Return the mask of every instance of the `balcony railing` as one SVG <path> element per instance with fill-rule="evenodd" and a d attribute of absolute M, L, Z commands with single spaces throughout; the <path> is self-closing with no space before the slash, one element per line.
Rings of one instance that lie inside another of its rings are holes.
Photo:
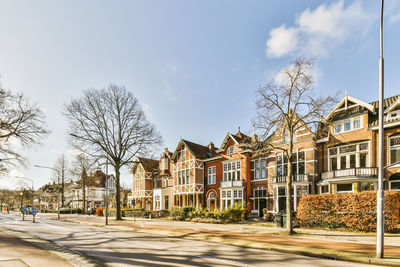
<path fill-rule="evenodd" d="M 308 182 L 309 180 L 309 175 L 307 174 L 294 174 L 293 177 L 293 182 Z M 275 176 L 274 181 L 276 183 L 286 183 L 287 181 L 287 176 L 285 175 Z"/>
<path fill-rule="evenodd" d="M 361 168 L 353 168 L 337 170 L 330 171 L 322 173 L 321 174 L 321 180 L 337 178 L 353 177 L 362 178 L 366 177 L 369 178 L 373 177 L 377 177 L 378 172 L 378 168 L 376 167 L 363 167 Z"/>
<path fill-rule="evenodd" d="M 229 181 L 221 181 L 221 183 L 220 187 L 238 187 L 242 186 L 242 181 L 240 180 L 233 180 Z"/>

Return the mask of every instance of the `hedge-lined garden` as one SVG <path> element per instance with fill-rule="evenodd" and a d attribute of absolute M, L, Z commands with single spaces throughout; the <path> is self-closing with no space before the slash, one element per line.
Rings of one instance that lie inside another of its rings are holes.
<path fill-rule="evenodd" d="M 245 209 L 238 208 L 229 209 L 222 211 L 217 211 L 209 212 L 203 209 L 197 211 L 192 207 L 185 207 L 181 208 L 177 208 L 172 210 L 170 214 L 170 218 L 174 220 L 185 221 L 199 222 L 208 223 L 237 223 L 242 221 L 246 219 L 247 213 Z"/>
<path fill-rule="evenodd" d="M 376 231 L 376 192 L 363 192 L 359 193 L 338 194 L 320 195 L 308 195 L 301 198 L 297 211 L 297 219 L 301 227 L 312 227 L 334 229 L 340 229 L 356 231 L 363 231 L 367 232 Z M 397 229 L 400 219 L 400 192 L 385 191 L 385 231 L 393 232 Z"/>

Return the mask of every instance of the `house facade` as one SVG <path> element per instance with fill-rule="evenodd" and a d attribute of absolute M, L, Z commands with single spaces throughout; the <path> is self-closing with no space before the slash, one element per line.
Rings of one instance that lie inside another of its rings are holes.
<path fill-rule="evenodd" d="M 185 140 L 181 139 L 172 157 L 173 164 L 174 204 L 174 206 L 179 207 L 191 206 L 197 209 L 203 208 L 205 206 L 204 199 L 204 190 L 205 186 L 204 181 L 205 174 L 204 176 L 203 160 L 215 155 L 215 151 L 213 151 L 211 147 L 201 145 Z"/>
<path fill-rule="evenodd" d="M 378 102 L 367 103 L 361 100 L 346 95 L 330 113 L 326 119 L 329 123 L 323 125 L 323 133 L 317 141 L 318 145 L 318 156 L 321 160 L 319 167 L 319 171 L 321 175 L 318 185 L 318 193 L 322 194 L 373 191 L 377 191 L 378 175 L 378 154 L 379 150 L 378 145 Z M 384 99 L 384 147 L 385 151 L 384 166 L 387 166 L 384 174 L 385 184 L 384 186 L 385 190 L 400 190 L 400 179 L 398 178 L 400 170 L 400 164 L 396 164 L 400 159 L 400 95 Z"/>
<path fill-rule="evenodd" d="M 172 154 L 166 147 L 160 159 L 158 169 L 158 174 L 153 180 L 153 211 L 165 210 L 169 210 L 172 208 L 174 199 L 173 174 L 174 163 L 172 165 Z"/>
<path fill-rule="evenodd" d="M 137 157 L 132 167 L 131 172 L 133 175 L 132 200 L 133 201 L 132 206 L 138 209 L 152 210 L 153 206 L 153 179 L 158 176 L 158 171 L 159 161 L 140 157 Z"/>

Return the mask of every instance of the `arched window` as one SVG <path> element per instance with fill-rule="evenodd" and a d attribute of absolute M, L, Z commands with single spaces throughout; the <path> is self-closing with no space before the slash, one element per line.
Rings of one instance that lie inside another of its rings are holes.
<path fill-rule="evenodd" d="M 208 198 L 211 199 L 216 199 L 216 196 L 214 192 L 212 192 L 210 193 Z"/>

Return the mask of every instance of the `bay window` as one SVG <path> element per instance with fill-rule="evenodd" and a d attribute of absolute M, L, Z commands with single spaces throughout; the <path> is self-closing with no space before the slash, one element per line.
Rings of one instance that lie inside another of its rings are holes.
<path fill-rule="evenodd" d="M 240 160 L 238 161 L 228 162 L 223 164 L 223 181 L 241 180 L 240 170 L 241 170 L 240 164 Z"/>
<path fill-rule="evenodd" d="M 342 169 L 357 168 L 363 168 L 368 167 L 368 148 L 369 146 L 367 141 L 365 143 L 346 145 L 338 147 L 329 148 L 328 152 L 329 154 L 329 169 L 330 171 Z"/>

